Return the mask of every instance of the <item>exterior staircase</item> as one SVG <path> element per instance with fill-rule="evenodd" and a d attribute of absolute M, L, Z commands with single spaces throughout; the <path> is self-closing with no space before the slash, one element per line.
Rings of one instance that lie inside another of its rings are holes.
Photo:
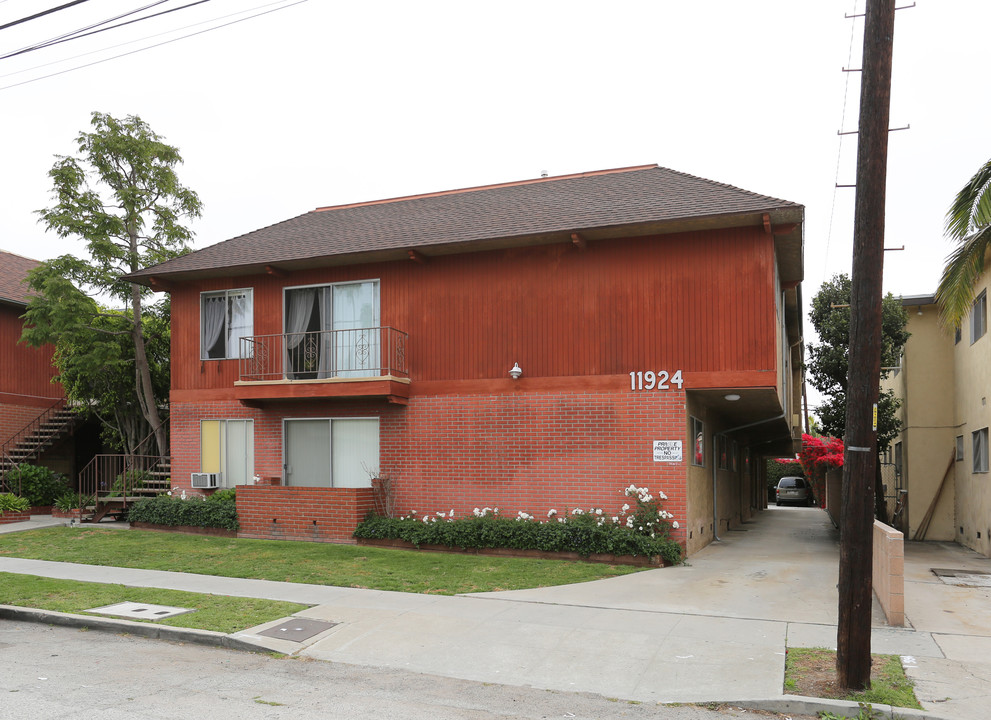
<path fill-rule="evenodd" d="M 74 431 L 79 421 L 79 415 L 66 406 L 65 402 L 60 400 L 0 446 L 0 490 L 6 486 L 5 479 L 7 473 L 21 463 L 27 463 L 37 459 L 43 452 Z"/>
<path fill-rule="evenodd" d="M 133 455 L 97 455 L 79 472 L 80 521 L 97 523 L 108 516 L 118 519 L 126 518 L 130 506 L 144 498 L 153 497 L 166 492 L 170 489 L 170 456 Z"/>

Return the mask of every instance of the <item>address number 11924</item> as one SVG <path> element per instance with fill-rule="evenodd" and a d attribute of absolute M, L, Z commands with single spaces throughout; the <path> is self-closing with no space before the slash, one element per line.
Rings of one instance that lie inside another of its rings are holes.
<path fill-rule="evenodd" d="M 629 373 L 631 380 L 631 391 L 668 390 L 673 385 L 681 390 L 683 385 L 682 371 L 678 370 L 671 374 L 666 371 L 660 371 L 656 373 L 652 371 L 637 371 Z"/>

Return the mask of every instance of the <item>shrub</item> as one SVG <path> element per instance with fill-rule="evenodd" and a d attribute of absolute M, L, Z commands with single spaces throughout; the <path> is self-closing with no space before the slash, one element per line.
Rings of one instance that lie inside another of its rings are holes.
<path fill-rule="evenodd" d="M 11 493 L 0 493 L 0 513 L 9 512 L 25 512 L 31 507 L 31 503 L 26 498 L 15 495 Z"/>
<path fill-rule="evenodd" d="M 52 505 L 55 499 L 70 489 L 67 479 L 63 476 L 46 467 L 27 464 L 21 464 L 6 474 L 7 486 L 15 490 L 19 487 L 19 495 L 27 500 L 30 506 L 43 506 Z"/>
<path fill-rule="evenodd" d="M 132 506 L 128 515 L 128 522 L 143 522 L 174 527 L 181 526 L 204 527 L 214 527 L 237 531 L 239 527 L 234 489 L 216 492 L 210 499 L 199 497 L 191 497 L 187 499 L 166 494 L 141 500 Z"/>
<path fill-rule="evenodd" d="M 80 499 L 78 492 L 69 491 L 56 498 L 53 504 L 55 508 L 60 511 L 64 512 L 85 507 L 94 503 L 94 496 L 85 496 Z"/>
<path fill-rule="evenodd" d="M 492 508 L 475 509 L 472 515 L 455 520 L 453 511 L 419 517 L 414 513 L 397 519 L 370 514 L 354 531 L 354 538 L 375 539 L 400 539 L 415 545 L 433 544 L 464 549 L 494 548 L 531 549 L 553 552 L 575 552 L 584 558 L 594 553 L 654 557 L 660 557 L 672 564 L 681 561 L 681 547 L 668 536 L 672 516 L 660 507 L 660 500 L 653 497 L 646 489 L 630 486 L 625 493 L 636 501 L 636 508 L 625 505 L 618 515 L 610 516 L 595 508 L 587 512 L 578 509 L 559 517 L 556 510 L 547 511 L 548 522 L 541 522 L 526 512 L 519 512 L 515 518 L 502 517 Z"/>
<path fill-rule="evenodd" d="M 117 475 L 110 489 L 109 496 L 113 497 L 125 495 L 127 491 L 143 488 L 147 481 L 151 480 L 151 472 L 139 469 L 131 469 Z"/>

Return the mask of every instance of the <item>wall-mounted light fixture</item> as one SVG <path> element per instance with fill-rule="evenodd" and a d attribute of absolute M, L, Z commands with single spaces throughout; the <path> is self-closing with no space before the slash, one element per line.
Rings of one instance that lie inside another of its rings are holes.
<path fill-rule="evenodd" d="M 724 399 L 730 402 L 734 402 L 740 400 L 741 396 L 735 393 L 724 395 Z"/>
<path fill-rule="evenodd" d="M 509 370 L 509 374 L 514 380 L 519 379 L 523 372 L 518 363 L 519 362 L 515 362 L 513 368 Z"/>

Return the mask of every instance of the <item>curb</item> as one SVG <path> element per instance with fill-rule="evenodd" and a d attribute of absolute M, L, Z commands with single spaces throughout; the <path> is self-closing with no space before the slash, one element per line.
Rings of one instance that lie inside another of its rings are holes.
<path fill-rule="evenodd" d="M 213 646 L 242 651 L 267 653 L 272 652 L 271 648 L 223 633 L 193 628 L 183 628 L 139 622 L 124 619 L 100 617 L 43 610 L 6 605 L 0 605 L 0 619 L 6 619 L 69 627 L 75 627 L 114 633 L 124 633 L 142 637 Z"/>
<path fill-rule="evenodd" d="M 828 713 L 842 717 L 856 718 L 861 709 L 861 703 L 851 701 L 790 695 L 784 695 L 780 697 L 758 700 L 727 701 L 725 704 L 755 710 L 791 715 L 805 715 L 816 716 L 820 713 Z M 927 711 L 882 704 L 869 704 L 879 718 L 927 720 L 955 720 L 951 717 Z"/>

